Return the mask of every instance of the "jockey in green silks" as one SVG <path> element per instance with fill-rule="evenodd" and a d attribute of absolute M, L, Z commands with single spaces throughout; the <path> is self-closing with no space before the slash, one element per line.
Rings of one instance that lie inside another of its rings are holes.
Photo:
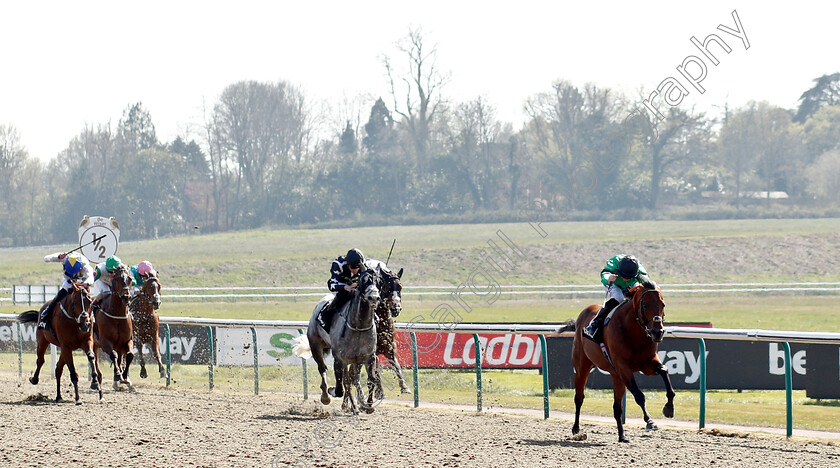
<path fill-rule="evenodd" d="M 604 325 L 604 320 L 611 310 L 627 298 L 631 289 L 640 283 L 651 283 L 645 268 L 633 255 L 619 254 L 607 260 L 605 268 L 601 272 L 601 281 L 606 291 L 607 299 L 601 309 L 588 326 L 583 329 L 583 335 L 595 341 L 600 342 L 601 329 Z"/>

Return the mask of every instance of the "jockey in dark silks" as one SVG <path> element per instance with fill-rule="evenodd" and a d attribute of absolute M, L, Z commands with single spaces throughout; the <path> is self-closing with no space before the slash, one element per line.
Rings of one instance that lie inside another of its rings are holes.
<path fill-rule="evenodd" d="M 600 332 L 606 317 L 613 309 L 628 297 L 630 289 L 640 283 L 652 283 L 643 265 L 634 256 L 621 254 L 607 260 L 606 266 L 601 272 L 601 281 L 605 288 L 608 297 L 605 303 L 597 315 L 582 331 L 583 335 L 595 341 L 600 341 Z"/>
<path fill-rule="evenodd" d="M 327 283 L 329 290 L 335 293 L 335 297 L 325 308 L 319 315 L 318 320 L 319 324 L 328 332 L 333 317 L 336 312 L 353 297 L 353 292 L 357 286 L 360 274 L 365 268 L 365 259 L 363 253 L 358 249 L 350 249 L 345 256 L 340 256 L 332 262 L 330 271 L 331 276 Z"/>
<path fill-rule="evenodd" d="M 43 257 L 45 262 L 62 262 L 64 274 L 64 280 L 55 297 L 41 314 L 38 328 L 49 328 L 52 314 L 55 308 L 63 298 L 67 296 L 73 288 L 73 284 L 82 284 L 93 285 L 93 270 L 85 256 L 79 253 L 57 253 Z"/>

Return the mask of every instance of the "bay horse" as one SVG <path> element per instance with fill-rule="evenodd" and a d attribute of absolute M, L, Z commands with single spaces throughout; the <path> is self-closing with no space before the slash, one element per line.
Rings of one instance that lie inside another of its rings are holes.
<path fill-rule="evenodd" d="M 140 371 L 140 377 L 146 379 L 148 375 L 145 366 L 143 347 L 147 343 L 159 367 L 160 378 L 165 378 L 166 376 L 159 348 L 159 318 L 156 311 L 161 305 L 160 287 L 159 279 L 155 276 L 151 276 L 131 299 L 129 304 L 134 332 L 134 342 L 139 353 Z"/>
<path fill-rule="evenodd" d="M 102 349 L 110 358 L 114 366 L 114 390 L 119 390 L 119 384 L 126 384 L 131 392 L 135 390 L 129 378 L 128 369 L 133 359 L 133 327 L 129 312 L 128 305 L 130 294 L 131 276 L 128 268 L 123 264 L 114 269 L 114 275 L 111 285 L 110 293 L 102 300 L 101 305 L 95 312 L 94 343 L 96 350 Z"/>
<path fill-rule="evenodd" d="M 646 410 L 644 393 L 640 390 L 633 375 L 640 371 L 645 375 L 660 374 L 666 386 L 667 402 L 663 409 L 663 416 L 670 418 L 674 415 L 673 401 L 675 394 L 667 371 L 657 357 L 657 349 L 664 336 L 664 310 L 665 304 L 660 291 L 654 284 L 647 282 L 630 290 L 631 298 L 615 307 L 608 324 L 603 327 L 603 346 L 582 336 L 582 330 L 600 310 L 600 306 L 592 305 L 583 310 L 576 321 L 576 329 L 572 349 L 572 361 L 575 372 L 575 421 L 571 432 L 576 435 L 580 429 L 579 423 L 580 411 L 584 398 L 584 390 L 589 374 L 595 366 L 610 373 L 613 381 L 614 397 L 613 411 L 618 430 L 619 442 L 630 442 L 625 436 L 622 421 L 622 400 L 628 388 L 641 409 L 648 430 L 658 429 Z"/>
<path fill-rule="evenodd" d="M 375 309 L 375 320 L 377 332 L 377 340 L 376 355 L 384 355 L 389 365 L 395 372 L 397 376 L 401 393 L 410 395 L 411 391 L 407 385 L 396 353 L 394 318 L 400 315 L 401 309 L 401 296 L 402 286 L 400 281 L 403 271 L 402 267 L 396 274 L 387 269 L 384 263 L 372 260 L 367 264 L 375 263 L 377 271 L 381 278 L 381 290 L 380 295 L 382 299 Z M 381 375 L 368 367 L 368 385 L 369 391 L 374 391 L 376 400 L 381 400 L 385 397 L 381 381 Z"/>
<path fill-rule="evenodd" d="M 36 369 L 33 376 L 29 380 L 31 384 L 37 385 L 39 381 L 39 375 L 45 360 L 44 355 L 47 348 L 52 343 L 60 348 L 61 352 L 55 371 L 56 384 L 57 388 L 56 402 L 62 401 L 60 381 L 65 364 L 70 372 L 70 379 L 74 387 L 76 405 L 81 405 L 78 388 L 78 376 L 73 359 L 73 350 L 82 349 L 95 372 L 96 378 L 101 382 L 102 377 L 98 363 L 98 357 L 94 350 L 92 335 L 92 326 L 93 318 L 91 312 L 92 299 L 90 295 L 89 284 L 73 284 L 73 291 L 62 299 L 54 309 L 50 322 L 51 330 L 38 328 L 36 335 L 37 348 Z M 50 304 L 46 302 L 39 311 L 31 310 L 21 313 L 18 317 L 18 321 L 22 323 L 38 323 L 41 312 Z M 103 401 L 103 394 L 100 387 L 98 400 Z"/>
<path fill-rule="evenodd" d="M 374 270 L 368 269 L 361 272 L 353 298 L 345 304 L 332 318 L 329 335 L 319 324 L 317 318 L 320 311 L 331 297 L 326 295 L 315 307 L 307 329 L 306 342 L 300 341 L 293 351 L 299 358 L 310 352 L 317 365 L 321 380 L 321 401 L 325 406 L 331 403 L 330 395 L 337 398 L 343 397 L 342 409 L 353 414 L 359 413 L 352 390 L 355 386 L 360 407 L 367 413 L 373 413 L 373 395 L 369 394 L 366 403 L 362 392 L 360 382 L 361 365 L 367 365 L 369 369 L 376 369 L 377 358 L 375 354 L 377 338 L 373 312 L 380 299 L 379 278 Z M 333 351 L 336 386 L 328 389 L 327 382 L 327 368 L 323 356 Z"/>

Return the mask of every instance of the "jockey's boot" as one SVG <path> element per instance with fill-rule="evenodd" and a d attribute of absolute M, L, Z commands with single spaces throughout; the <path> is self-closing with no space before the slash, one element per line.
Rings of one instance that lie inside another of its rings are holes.
<path fill-rule="evenodd" d="M 582 330 L 582 334 L 593 341 L 598 341 L 596 338 L 600 329 L 602 328 L 604 320 L 609 313 L 619 302 L 611 297 L 605 304 L 587 326 Z"/>
<path fill-rule="evenodd" d="M 332 320 L 335 310 L 333 301 L 328 304 L 322 310 L 319 314 L 317 319 L 322 328 L 328 333 L 329 333 Z"/>
<path fill-rule="evenodd" d="M 55 297 L 45 309 L 42 313 L 38 324 L 38 328 L 44 329 L 48 329 L 50 327 L 51 317 L 54 310 L 57 305 L 67 296 L 68 292 L 66 289 L 61 288 L 58 292 Z"/>

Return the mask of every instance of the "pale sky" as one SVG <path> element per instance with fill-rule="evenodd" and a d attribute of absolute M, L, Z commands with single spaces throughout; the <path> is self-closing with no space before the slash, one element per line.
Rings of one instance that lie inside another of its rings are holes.
<path fill-rule="evenodd" d="M 338 108 L 341 100 L 363 95 L 383 96 L 391 107 L 381 56 L 388 54 L 398 64 L 402 58 L 393 45 L 413 27 L 421 27 L 427 44 L 438 46 L 438 68 L 452 74 L 443 95 L 456 104 L 481 96 L 497 109 L 498 117 L 519 127 L 524 119 L 522 105 L 529 96 L 550 90 L 552 82 L 561 78 L 581 87 L 588 82 L 622 90 L 634 98 L 640 86 L 650 91 L 667 77 L 681 78 L 676 69 L 689 55 L 703 56 L 689 40 L 717 34 L 733 49 L 728 55 L 711 46 L 721 63 L 709 65 L 702 95 L 692 87 L 686 102 L 715 115 L 728 103 L 731 109 L 759 99 L 790 109 L 817 76 L 840 71 L 838 24 L 840 4 L 832 2 L 736 2 L 516 1 L 498 2 L 457 0 L 322 2 L 240 1 L 167 1 L 131 2 L 5 2 L 0 9 L 0 64 L 0 123 L 16 127 L 29 154 L 46 161 L 56 156 L 87 125 L 110 123 L 115 128 L 125 107 L 139 100 L 150 111 L 160 140 L 167 142 L 202 124 L 202 106 L 211 107 L 226 86 L 240 80 L 287 81 L 301 87 L 309 100 Z M 739 38 L 716 29 L 719 23 L 735 29 L 732 11 L 736 10 L 750 45 L 747 51 Z M 371 103 L 365 104 L 365 121 Z"/>

